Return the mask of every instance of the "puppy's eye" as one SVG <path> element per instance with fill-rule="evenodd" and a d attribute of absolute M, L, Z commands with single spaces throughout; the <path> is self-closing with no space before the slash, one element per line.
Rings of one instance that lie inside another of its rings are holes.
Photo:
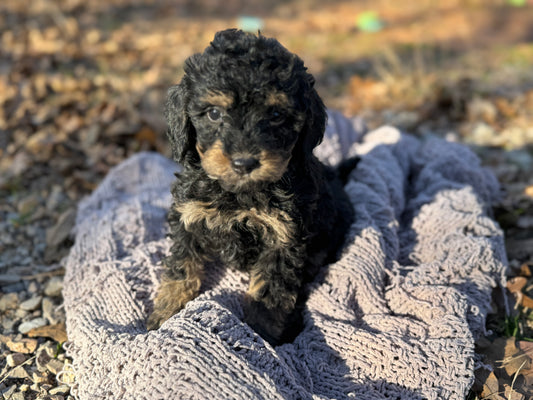
<path fill-rule="evenodd" d="M 273 125 L 279 125 L 284 122 L 285 118 L 285 115 L 281 112 L 277 110 L 273 110 L 270 114 L 270 123 Z"/>
<path fill-rule="evenodd" d="M 207 113 L 207 115 L 210 121 L 215 122 L 219 122 L 222 118 L 222 114 L 220 110 L 216 108 L 211 108 Z"/>

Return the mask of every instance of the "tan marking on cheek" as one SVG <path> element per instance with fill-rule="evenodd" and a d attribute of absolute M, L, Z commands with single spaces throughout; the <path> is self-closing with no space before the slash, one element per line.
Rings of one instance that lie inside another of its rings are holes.
<path fill-rule="evenodd" d="M 285 108 L 286 107 L 290 106 L 290 104 L 289 100 L 287 96 L 284 92 L 273 91 L 273 92 L 268 93 L 265 103 L 268 106 L 276 106 Z"/>
<path fill-rule="evenodd" d="M 234 104 L 234 99 L 232 95 L 218 91 L 209 91 L 207 94 L 200 98 L 201 101 L 208 104 L 225 108 L 229 108 Z"/>
<path fill-rule="evenodd" d="M 286 171 L 291 157 L 290 154 L 284 155 L 274 152 L 262 151 L 259 158 L 260 162 L 260 167 L 253 171 L 250 176 L 251 180 L 256 181 L 263 181 L 274 182 L 279 180 Z"/>
<path fill-rule="evenodd" d="M 224 154 L 223 149 L 223 145 L 221 141 L 217 140 L 213 145 L 202 154 L 201 159 L 201 164 L 206 173 L 211 177 L 219 178 L 231 173 L 231 160 Z"/>

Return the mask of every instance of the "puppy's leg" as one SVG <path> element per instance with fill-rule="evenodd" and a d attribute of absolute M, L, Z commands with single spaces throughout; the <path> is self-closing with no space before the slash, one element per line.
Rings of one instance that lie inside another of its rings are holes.
<path fill-rule="evenodd" d="M 194 259 L 190 257 L 177 262 L 173 260 L 173 256 L 169 256 L 165 261 L 167 268 L 155 299 L 153 312 L 148 319 L 147 324 L 148 331 L 159 328 L 164 322 L 183 308 L 187 302 L 195 298 L 198 294 L 201 286 L 203 275 L 203 262 Z M 173 265 L 166 264 L 171 262 Z"/>
<path fill-rule="evenodd" d="M 272 344 L 278 344 L 283 337 L 293 316 L 302 283 L 300 257 L 294 257 L 294 253 L 290 251 L 271 251 L 261 255 L 258 261 L 252 270 L 245 308 L 245 320 L 257 333 Z"/>

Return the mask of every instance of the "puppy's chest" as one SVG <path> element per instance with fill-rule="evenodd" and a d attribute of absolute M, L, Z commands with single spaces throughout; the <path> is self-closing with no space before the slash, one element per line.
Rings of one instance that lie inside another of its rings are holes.
<path fill-rule="evenodd" d="M 276 207 L 222 208 L 211 203 L 197 200 L 190 200 L 175 205 L 176 209 L 180 214 L 180 219 L 185 229 L 194 235 L 199 243 L 203 243 L 206 251 L 212 250 L 216 252 L 231 248 L 233 252 L 247 252 L 251 251 L 260 252 L 266 245 L 271 248 L 289 246 L 293 243 L 297 235 L 297 225 L 289 213 Z"/>

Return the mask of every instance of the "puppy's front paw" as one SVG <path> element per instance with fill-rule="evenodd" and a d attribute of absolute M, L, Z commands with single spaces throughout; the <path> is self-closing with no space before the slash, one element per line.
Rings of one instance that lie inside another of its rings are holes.
<path fill-rule="evenodd" d="M 195 277 L 181 280 L 170 280 L 164 279 L 159 289 L 154 302 L 154 309 L 147 322 L 147 329 L 152 330 L 157 329 L 167 320 L 182 309 L 187 303 L 198 295 L 201 285 L 201 281 L 199 277 Z"/>
<path fill-rule="evenodd" d="M 163 308 L 162 310 L 155 309 L 154 311 L 149 317 L 147 321 L 147 330 L 154 330 L 158 329 L 161 325 L 173 315 L 174 315 L 174 312 L 171 312 L 165 313 Z"/>
<path fill-rule="evenodd" d="M 284 313 L 277 310 L 268 309 L 262 302 L 249 299 L 245 302 L 244 309 L 244 320 L 250 327 L 264 339 L 274 346 L 280 343 L 284 331 L 286 315 Z"/>

